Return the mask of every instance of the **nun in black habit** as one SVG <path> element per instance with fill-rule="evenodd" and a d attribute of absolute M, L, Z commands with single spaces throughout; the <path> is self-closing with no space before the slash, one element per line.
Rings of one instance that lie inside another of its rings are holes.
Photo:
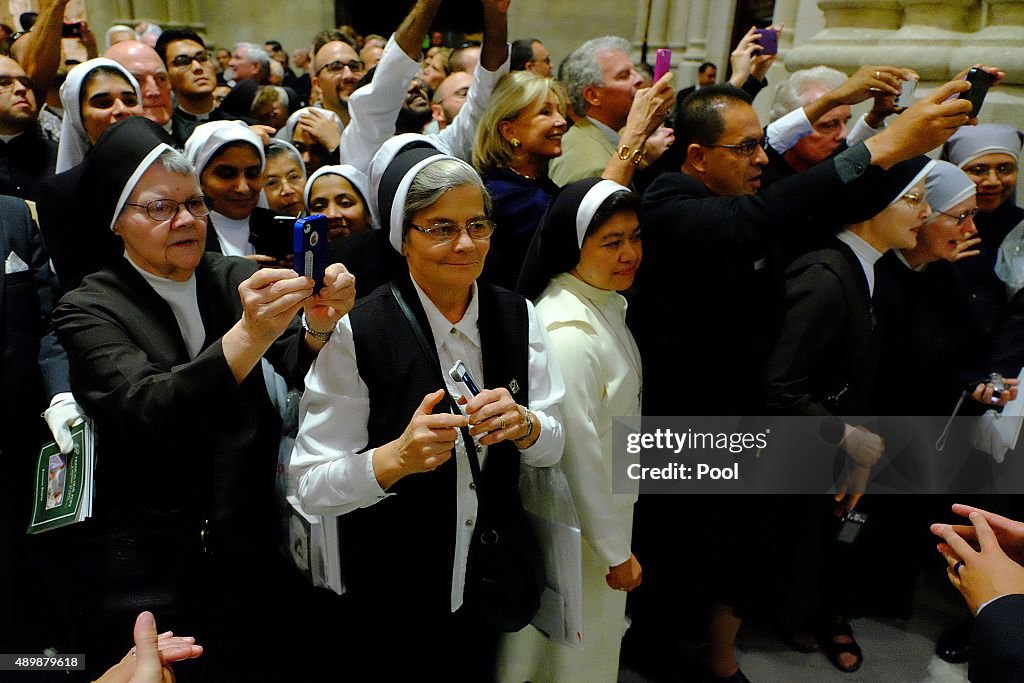
<path fill-rule="evenodd" d="M 152 610 L 163 627 L 194 634 L 206 647 L 202 665 L 209 680 L 281 680 L 302 665 L 289 649 L 311 621 L 301 613 L 308 596 L 278 556 L 274 486 L 281 421 L 269 398 L 261 366 L 264 357 L 296 388 L 340 317 L 352 307 L 354 281 L 341 264 L 329 267 L 320 293 L 312 297 L 313 282 L 286 269 L 259 269 L 250 261 L 204 252 L 208 210 L 191 164 L 157 135 L 142 135 L 128 122 L 115 125 L 91 152 L 87 163 L 103 171 L 84 174 L 86 212 L 123 242 L 123 253 L 62 299 L 52 318 L 70 361 L 71 388 L 95 423 L 99 439 L 93 518 L 69 529 L 68 575 L 75 577 L 74 651 L 89 652 L 88 665 L 98 673 L 124 650 L 121 640 L 140 609 Z M 255 661 L 251 644 L 252 633 L 275 633 L 282 647 L 264 648 Z"/>

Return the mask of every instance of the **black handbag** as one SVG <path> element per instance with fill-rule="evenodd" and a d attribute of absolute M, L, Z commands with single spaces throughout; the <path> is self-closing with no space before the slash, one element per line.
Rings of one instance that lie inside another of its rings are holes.
<path fill-rule="evenodd" d="M 465 603 L 469 609 L 478 612 L 483 621 L 498 631 L 517 632 L 530 623 L 540 607 L 540 597 L 545 585 L 545 576 L 541 549 L 518 496 L 498 514 L 497 500 L 484 491 L 482 475 L 473 439 L 467 427 L 461 430 L 479 503 L 476 529 L 470 547 L 465 589 Z M 391 283 L 391 290 L 428 360 L 438 372 L 442 387 L 447 387 L 440 372 L 440 363 L 435 350 L 426 339 L 415 316 L 395 284 Z M 446 408 L 455 415 L 461 413 L 451 394 L 445 391 Z"/>

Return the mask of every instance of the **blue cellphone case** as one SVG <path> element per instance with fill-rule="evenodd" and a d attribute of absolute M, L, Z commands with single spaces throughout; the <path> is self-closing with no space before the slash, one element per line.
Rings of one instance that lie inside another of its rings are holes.
<path fill-rule="evenodd" d="M 296 272 L 314 280 L 314 294 L 320 292 L 327 264 L 328 220 L 323 214 L 315 214 L 310 216 L 297 219 L 294 226 L 294 248 L 295 256 L 294 265 Z"/>

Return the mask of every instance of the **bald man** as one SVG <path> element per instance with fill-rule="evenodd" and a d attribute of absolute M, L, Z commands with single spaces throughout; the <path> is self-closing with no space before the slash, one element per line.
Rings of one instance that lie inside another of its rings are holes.
<path fill-rule="evenodd" d="M 435 92 L 431 103 L 432 118 L 438 125 L 438 131 L 443 130 L 450 125 L 465 103 L 473 79 L 471 74 L 463 71 L 459 71 L 451 74 L 442 81 Z"/>
<path fill-rule="evenodd" d="M 106 51 L 104 56 L 117 62 L 126 68 L 138 81 L 143 97 L 144 116 L 163 127 L 170 133 L 173 108 L 171 93 L 171 85 L 166 66 L 154 48 L 138 41 L 122 41 L 112 46 Z"/>

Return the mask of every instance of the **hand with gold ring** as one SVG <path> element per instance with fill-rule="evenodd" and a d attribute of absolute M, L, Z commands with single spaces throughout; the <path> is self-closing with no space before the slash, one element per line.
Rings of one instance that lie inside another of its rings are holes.
<path fill-rule="evenodd" d="M 508 440 L 512 441 L 523 438 L 530 424 L 523 419 L 523 409 L 514 401 L 507 388 L 483 390 L 465 404 L 465 411 L 470 420 L 470 434 L 474 436 L 483 435 L 477 440 L 480 445 L 488 446 Z"/>

